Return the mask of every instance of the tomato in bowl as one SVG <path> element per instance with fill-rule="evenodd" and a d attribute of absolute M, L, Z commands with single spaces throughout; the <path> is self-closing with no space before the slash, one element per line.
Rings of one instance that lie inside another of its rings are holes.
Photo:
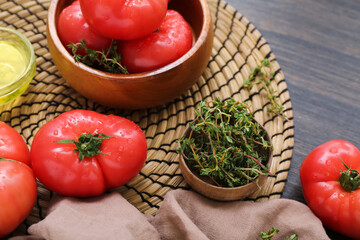
<path fill-rule="evenodd" d="M 190 25 L 194 36 L 194 43 L 190 49 L 182 56 L 171 63 L 157 69 L 138 73 L 122 74 L 117 74 L 109 73 L 95 69 L 81 63 L 75 63 L 73 56 L 67 50 L 65 46 L 61 43 L 58 33 L 57 25 L 60 13 L 66 7 L 74 2 L 70 0 L 56 0 L 51 2 L 48 15 L 47 28 L 48 46 L 53 60 L 59 71 L 68 84 L 82 95 L 89 99 L 106 106 L 118 108 L 130 109 L 147 108 L 157 106 L 168 102 L 178 97 L 191 87 L 201 75 L 207 66 L 211 53 L 213 41 L 213 27 L 209 10 L 206 0 L 171 0 L 167 8 L 178 11 Z"/>

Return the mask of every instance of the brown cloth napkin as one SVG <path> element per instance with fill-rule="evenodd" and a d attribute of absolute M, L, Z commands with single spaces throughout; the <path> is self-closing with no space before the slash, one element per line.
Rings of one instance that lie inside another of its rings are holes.
<path fill-rule="evenodd" d="M 165 198 L 160 208 L 155 216 L 145 215 L 141 213 L 118 193 L 113 193 L 94 198 L 84 199 L 58 197 L 51 202 L 47 217 L 38 223 L 31 225 L 29 231 L 33 240 L 35 235 L 38 239 L 61 240 L 82 239 L 91 240 L 124 239 L 128 240 L 139 239 L 155 240 L 159 239 L 184 240 L 226 240 L 236 239 L 257 240 L 260 232 L 266 232 L 274 227 L 281 231 L 273 237 L 274 240 L 283 239 L 293 234 L 297 234 L 300 240 L 314 239 L 321 240 L 329 239 L 320 221 L 305 204 L 290 199 L 277 199 L 261 202 L 240 201 L 226 202 L 220 202 L 207 199 L 192 191 L 180 190 L 172 190 L 166 194 Z M 27 239 L 16 237 L 11 240 Z"/>

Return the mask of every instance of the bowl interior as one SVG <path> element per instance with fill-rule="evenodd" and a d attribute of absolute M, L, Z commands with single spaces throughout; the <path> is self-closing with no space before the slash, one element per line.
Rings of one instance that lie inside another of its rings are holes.
<path fill-rule="evenodd" d="M 153 77 L 159 74 L 170 70 L 184 62 L 194 54 L 201 46 L 209 31 L 211 20 L 206 1 L 204 0 L 171 0 L 168 6 L 169 9 L 173 9 L 179 12 L 191 26 L 194 34 L 195 40 L 193 47 L 183 56 L 175 61 L 161 68 L 151 71 L 141 73 L 119 74 L 113 74 L 97 70 L 93 68 L 89 67 L 84 64 L 76 64 L 81 68 L 94 74 L 110 79 L 114 79 L 124 81 L 142 81 L 142 78 Z M 62 10 L 76 0 L 55 0 L 50 4 L 48 22 L 50 25 L 50 31 L 51 37 L 57 48 L 59 48 L 65 59 L 72 62 L 74 61 L 73 57 L 62 44 L 57 33 L 57 25 L 59 16 Z"/>

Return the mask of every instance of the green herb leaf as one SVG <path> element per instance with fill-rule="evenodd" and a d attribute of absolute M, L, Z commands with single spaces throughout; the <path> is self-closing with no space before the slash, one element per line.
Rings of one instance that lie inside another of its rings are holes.
<path fill-rule="evenodd" d="M 292 236 L 286 237 L 286 240 L 298 240 L 298 236 L 295 234 L 290 235 Z"/>

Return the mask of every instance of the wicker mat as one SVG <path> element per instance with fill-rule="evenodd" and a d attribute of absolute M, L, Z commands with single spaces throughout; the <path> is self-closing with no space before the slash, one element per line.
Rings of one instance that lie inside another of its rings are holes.
<path fill-rule="evenodd" d="M 74 109 L 86 109 L 108 114 L 112 113 L 131 119 L 141 127 L 146 135 L 148 146 L 148 154 L 146 163 L 139 175 L 129 183 L 115 190 L 120 192 L 126 199 L 144 213 L 155 214 L 162 202 L 164 196 L 170 189 L 190 189 L 181 174 L 176 151 L 177 145 L 176 140 L 180 137 L 186 126 L 193 118 L 193 112 L 200 100 L 209 100 L 219 96 L 223 101 L 232 97 L 238 100 L 250 102 L 256 119 L 263 124 L 272 137 L 274 148 L 274 159 L 270 171 L 275 175 L 268 178 L 263 188 L 251 196 L 250 200 L 261 201 L 281 197 L 287 178 L 293 150 L 294 140 L 294 128 L 292 107 L 284 75 L 269 46 L 258 30 L 241 14 L 232 7 L 222 0 L 208 0 L 215 28 L 215 37 L 212 55 L 207 68 L 196 84 L 179 98 L 165 105 L 154 108 L 134 111 L 110 109 L 90 101 L 80 95 L 67 85 L 60 75 L 53 63 L 47 47 L 46 36 L 46 18 L 50 0 L 0 0 L 0 26 L 18 29 L 32 42 L 37 58 L 37 72 L 27 91 L 23 95 L 13 102 L 0 108 L 0 119 L 15 128 L 26 140 L 30 147 L 34 135 L 42 125 L 59 114 Z M 275 90 L 279 100 L 285 107 L 285 112 L 287 119 L 268 114 L 266 109 L 269 104 L 264 91 L 254 88 L 250 91 L 243 87 L 243 81 L 247 79 L 252 68 L 256 67 L 264 57 L 272 61 L 271 70 L 275 75 L 270 86 Z M 45 217 L 48 204 L 53 194 L 39 183 L 38 188 L 38 200 L 31 214 L 17 230 L 16 233 L 26 232 L 27 227 Z"/>

